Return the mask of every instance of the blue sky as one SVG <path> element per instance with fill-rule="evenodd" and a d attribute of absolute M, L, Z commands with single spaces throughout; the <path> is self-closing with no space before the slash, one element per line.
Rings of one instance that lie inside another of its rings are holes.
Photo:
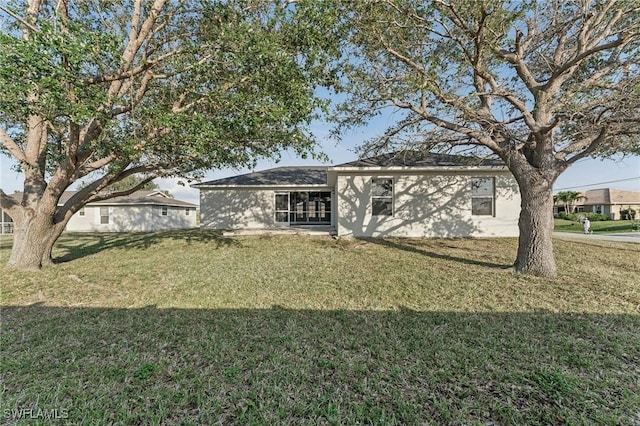
<path fill-rule="evenodd" d="M 568 189 L 582 191 L 591 189 L 608 187 L 640 191 L 640 156 L 626 156 L 628 157 L 605 160 L 585 159 L 577 162 L 558 178 L 554 190 Z M 287 151 L 283 152 L 279 164 L 272 160 L 265 160 L 259 161 L 255 170 L 260 170 L 278 166 L 301 165 L 328 165 L 351 161 L 357 159 L 356 148 L 366 140 L 382 131 L 384 125 L 388 123 L 379 123 L 345 135 L 340 143 L 329 139 L 329 126 L 317 123 L 313 125 L 312 130 L 320 142 L 324 141 L 321 145 L 322 150 L 328 155 L 330 160 L 327 164 L 311 159 L 304 160 L 299 158 L 292 152 Z M 22 189 L 22 175 L 12 170 L 13 161 L 0 153 L 0 187 L 8 194 Z M 178 199 L 195 203 L 199 202 L 197 190 L 189 188 L 188 184 L 180 185 L 178 179 L 159 179 L 155 181 L 163 189 L 167 189 Z M 251 172 L 251 169 L 234 169 L 229 168 L 207 171 L 204 180 L 211 180 Z"/>

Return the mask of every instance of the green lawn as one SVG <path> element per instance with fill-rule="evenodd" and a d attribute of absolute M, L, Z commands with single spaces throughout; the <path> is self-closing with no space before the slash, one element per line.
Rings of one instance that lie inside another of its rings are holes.
<path fill-rule="evenodd" d="M 516 239 L 448 240 L 342 240 L 303 236 L 226 237 L 198 230 L 147 234 L 66 234 L 56 246 L 57 266 L 38 272 L 16 272 L 0 267 L 2 279 L 1 421 L 12 424 L 14 417 L 29 417 L 23 424 L 49 424 L 45 416 L 67 417 L 62 424 L 432 424 L 637 424 L 640 417 L 640 273 L 637 266 L 640 246 L 605 242 L 554 241 L 560 275 L 555 281 L 515 275 L 510 270 L 517 246 Z M 3 264 L 10 250 L 4 241 L 0 253 Z"/>
<path fill-rule="evenodd" d="M 639 221 L 623 220 L 617 220 L 613 221 L 590 221 L 591 227 L 593 233 L 620 233 L 638 231 Z M 555 231 L 566 232 L 583 233 L 583 228 L 582 223 L 561 219 L 554 219 L 555 224 L 554 229 Z"/>

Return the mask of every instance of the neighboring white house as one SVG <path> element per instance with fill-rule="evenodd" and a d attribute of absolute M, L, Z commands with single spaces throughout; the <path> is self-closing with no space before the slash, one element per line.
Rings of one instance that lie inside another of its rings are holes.
<path fill-rule="evenodd" d="M 520 199 L 517 184 L 503 162 L 472 157 L 429 153 L 404 152 L 384 155 L 330 167 L 281 167 L 192 185 L 200 191 L 201 227 L 219 229 L 252 229 L 320 225 L 331 228 L 338 236 L 373 237 L 399 236 L 406 237 L 460 237 L 517 236 Z"/>
<path fill-rule="evenodd" d="M 151 231 L 190 228 L 196 227 L 196 205 L 171 198 L 159 191 L 138 191 L 130 195 L 88 204 L 71 218 L 66 228 L 67 231 L 125 232 L 132 231 Z M 62 204 L 74 194 L 70 190 L 63 194 L 60 203 Z"/>
<path fill-rule="evenodd" d="M 72 216 L 65 229 L 71 231 L 118 232 L 141 231 L 151 231 L 190 228 L 196 227 L 196 205 L 171 198 L 159 191 L 138 191 L 128 196 L 117 197 L 107 200 L 88 204 Z M 74 195 L 76 191 L 65 191 L 60 200 L 59 205 L 63 205 L 70 197 Z"/>

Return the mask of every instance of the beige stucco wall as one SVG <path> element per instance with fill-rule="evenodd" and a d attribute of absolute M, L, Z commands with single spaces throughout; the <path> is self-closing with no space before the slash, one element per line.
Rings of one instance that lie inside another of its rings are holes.
<path fill-rule="evenodd" d="M 640 215 L 640 204 L 636 203 L 628 203 L 630 204 L 614 205 L 606 206 L 608 209 L 607 213 L 611 219 L 620 220 L 621 216 L 620 211 L 630 208 L 634 209 L 636 212 L 636 220 Z"/>
<path fill-rule="evenodd" d="M 191 208 L 187 216 L 184 207 L 175 207 L 167 206 L 167 216 L 161 216 L 161 206 L 101 206 L 109 208 L 109 224 L 100 224 L 100 206 L 85 206 L 85 216 L 80 216 L 79 211 L 72 217 L 66 227 L 66 231 L 120 232 L 139 231 L 149 231 L 190 228 L 196 227 L 196 210 Z"/>
<path fill-rule="evenodd" d="M 378 174 L 365 173 L 354 175 L 338 175 L 336 188 L 337 200 L 337 231 L 339 236 L 372 237 L 398 236 L 405 237 L 461 237 L 518 236 L 517 222 L 520 210 L 520 198 L 516 183 L 510 174 L 481 172 L 458 173 L 446 175 L 431 173 L 418 174 L 386 173 Z M 472 216 L 471 211 L 471 180 L 475 177 L 495 177 L 495 216 Z M 383 178 L 388 177 L 394 178 L 394 216 L 371 216 L 371 179 L 375 177 Z"/>
<path fill-rule="evenodd" d="M 274 214 L 275 204 L 275 191 L 266 189 L 231 189 L 213 190 L 204 188 L 200 190 L 201 228 L 210 229 L 251 229 L 270 228 L 276 226 Z"/>

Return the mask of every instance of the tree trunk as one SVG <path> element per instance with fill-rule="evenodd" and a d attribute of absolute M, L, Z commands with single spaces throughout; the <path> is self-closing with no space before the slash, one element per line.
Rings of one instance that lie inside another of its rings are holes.
<path fill-rule="evenodd" d="M 54 224 L 52 215 L 40 213 L 26 212 L 14 225 L 13 248 L 7 266 L 11 268 L 23 270 L 34 270 L 53 263 L 51 255 L 53 246 L 64 228 L 65 223 Z"/>
<path fill-rule="evenodd" d="M 553 219 L 553 198 L 552 187 L 545 183 L 529 182 L 525 185 L 520 185 L 521 199 L 521 210 L 519 220 L 519 243 L 517 257 L 514 265 L 515 271 L 553 279 L 556 275 L 556 267 L 553 252 L 552 237 L 554 224 Z"/>

